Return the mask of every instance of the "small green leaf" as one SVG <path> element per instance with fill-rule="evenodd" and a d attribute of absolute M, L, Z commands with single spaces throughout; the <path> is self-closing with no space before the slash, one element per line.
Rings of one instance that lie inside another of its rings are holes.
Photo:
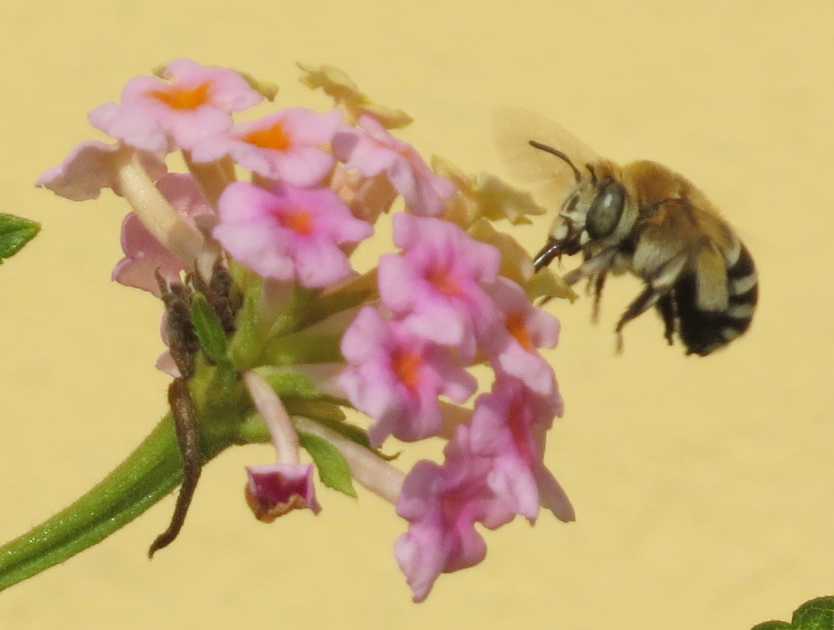
<path fill-rule="evenodd" d="M 40 230 L 40 224 L 23 218 L 8 214 L 0 213 L 0 265 L 5 258 L 9 258 L 14 255 L 19 251 L 31 240 L 37 235 Z"/>
<path fill-rule="evenodd" d="M 333 403 L 319 400 L 309 400 L 293 398 L 287 398 L 283 400 L 287 413 L 292 416 L 297 415 L 302 416 L 323 422 L 341 423 L 346 419 L 346 415 L 339 406 Z"/>
<path fill-rule="evenodd" d="M 261 325 L 260 312 L 261 288 L 257 285 L 252 285 L 246 291 L 243 304 L 236 318 L 236 331 L 230 343 L 230 355 L 235 366 L 240 371 L 244 371 L 256 365 L 263 346 L 263 336 L 260 331 Z"/>
<path fill-rule="evenodd" d="M 218 364 L 228 363 L 226 335 L 219 317 L 202 293 L 197 292 L 192 296 L 191 307 L 191 316 L 194 329 L 201 346 L 207 357 Z"/>
<path fill-rule="evenodd" d="M 270 340 L 264 350 L 263 357 L 266 362 L 272 365 L 287 365 L 335 362 L 342 360 L 340 348 L 341 335 L 335 334 L 313 334 L 302 331 Z"/>
<path fill-rule="evenodd" d="M 834 596 L 826 596 L 813 599 L 801 605 L 793 614 L 791 623 L 776 620 L 764 622 L 754 626 L 751 630 L 834 630 Z"/>
<path fill-rule="evenodd" d="M 795 630 L 834 630 L 834 597 L 831 596 L 827 597 L 822 597 L 811 600 L 801 605 L 794 613 L 792 619 L 792 624 Z"/>
<path fill-rule="evenodd" d="M 322 399 L 323 395 L 309 377 L 305 374 L 274 366 L 262 366 L 256 369 L 257 373 L 264 378 L 281 398 L 292 398 L 308 400 Z"/>
<path fill-rule="evenodd" d="M 310 454 L 318 470 L 321 481 L 327 486 L 333 489 L 355 498 L 357 494 L 353 486 L 349 465 L 339 451 L 328 441 L 312 434 L 299 432 L 300 445 Z"/>

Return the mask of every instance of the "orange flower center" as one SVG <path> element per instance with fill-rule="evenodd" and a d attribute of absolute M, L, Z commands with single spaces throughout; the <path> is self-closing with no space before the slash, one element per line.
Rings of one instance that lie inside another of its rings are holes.
<path fill-rule="evenodd" d="M 453 278 L 452 279 L 446 270 L 438 269 L 433 269 L 428 275 L 428 280 L 439 292 L 449 296 L 454 296 L 460 294 L 460 288 Z"/>
<path fill-rule="evenodd" d="M 420 355 L 412 352 L 402 352 L 395 355 L 393 361 L 393 369 L 400 381 L 410 389 L 415 389 L 419 383 L 420 373 L 422 365 L 422 359 Z"/>
<path fill-rule="evenodd" d="M 506 318 L 505 323 L 507 329 L 523 348 L 529 352 L 533 352 L 535 348 L 533 344 L 526 326 L 523 313 L 512 313 Z"/>
<path fill-rule="evenodd" d="M 207 81 L 193 88 L 179 88 L 175 87 L 151 92 L 151 96 L 172 108 L 178 110 L 194 110 L 207 103 L 209 99 L 209 94 L 210 85 Z"/>
<path fill-rule="evenodd" d="M 277 122 L 269 128 L 251 132 L 243 137 L 243 141 L 263 149 L 269 149 L 277 151 L 284 151 L 290 148 L 291 144 L 291 140 L 282 126 L 281 122 Z"/>
<path fill-rule="evenodd" d="M 282 226 L 299 234 L 304 236 L 308 236 L 313 233 L 314 229 L 313 219 L 309 212 L 301 210 L 279 216 L 279 220 Z"/>

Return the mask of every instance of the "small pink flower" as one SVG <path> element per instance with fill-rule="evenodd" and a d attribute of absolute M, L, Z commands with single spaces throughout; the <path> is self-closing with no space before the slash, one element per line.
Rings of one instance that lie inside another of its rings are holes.
<path fill-rule="evenodd" d="M 237 182 L 227 187 L 219 201 L 220 222 L 214 230 L 214 236 L 232 256 L 262 276 L 284 281 L 296 280 L 305 287 L 319 288 L 346 278 L 352 272 L 348 260 L 339 245 L 358 242 L 371 235 L 374 229 L 368 224 L 353 217 L 350 211 L 333 191 L 325 189 L 302 189 L 289 186 L 279 186 L 270 191 L 247 183 Z"/>
<path fill-rule="evenodd" d="M 369 178 L 384 172 L 395 187 L 403 197 L 409 210 L 420 215 L 437 215 L 443 213 L 447 201 L 457 192 L 453 183 L 445 178 L 435 175 L 413 147 L 396 139 L 376 120 L 369 116 L 363 116 L 358 120 L 361 130 L 349 129 L 338 132 L 333 140 L 333 149 L 337 158 L 345 162 L 347 167 L 356 169 Z"/>
<path fill-rule="evenodd" d="M 536 519 L 540 504 L 549 509 L 562 521 L 574 521 L 574 511 L 565 493 L 543 463 L 546 435 L 555 415 L 562 415 L 562 402 L 557 393 L 547 397 L 537 396 L 517 380 L 510 377 L 499 377 L 491 393 L 478 396 L 468 436 L 468 446 L 475 455 L 489 459 L 492 463 L 487 482 L 492 491 L 512 505 L 514 511 L 532 522 Z"/>
<path fill-rule="evenodd" d="M 486 555 L 485 542 L 474 526 L 477 521 L 494 530 L 514 518 L 513 511 L 499 500 L 485 483 L 490 467 L 490 460 L 474 456 L 460 447 L 467 443 L 467 426 L 461 426 L 453 442 L 448 443 L 446 450 L 446 461 L 442 467 L 427 461 L 419 461 L 406 477 L 397 506 L 398 514 L 410 522 L 409 531 L 396 541 L 395 556 L 412 590 L 415 602 L 424 601 L 440 573 L 457 571 L 480 563 Z"/>
<path fill-rule="evenodd" d="M 117 145 L 109 145 L 95 141 L 87 141 L 74 148 L 62 164 L 43 173 L 37 181 L 36 186 L 48 188 L 58 195 L 74 201 L 97 199 L 102 188 L 111 188 L 117 195 L 121 194 L 115 173 L 114 165 L 117 155 L 122 149 Z M 159 179 L 166 171 L 165 164 L 158 158 L 150 154 L 142 154 L 141 159 L 144 168 L 153 180 Z"/>
<path fill-rule="evenodd" d="M 240 165 L 264 177 L 281 181 L 294 186 L 307 187 L 320 183 L 331 171 L 335 163 L 333 156 L 322 147 L 330 144 L 336 130 L 342 125 L 342 114 L 337 110 L 323 114 L 300 108 L 292 108 L 255 122 L 239 126 L 236 130 L 208 138 L 195 147 L 191 157 L 196 162 L 210 162 L 229 155 Z"/>
<path fill-rule="evenodd" d="M 108 103 L 90 112 L 90 121 L 94 126 L 129 145 L 153 153 L 164 154 L 178 147 L 189 151 L 202 139 L 229 129 L 232 124 L 230 113 L 244 110 L 259 103 L 263 98 L 238 74 L 228 69 L 205 67 L 185 58 L 168 64 L 165 74 L 170 82 L 147 76 L 138 77 L 128 82 L 123 91 L 121 104 Z"/>
<path fill-rule="evenodd" d="M 291 510 L 308 508 L 317 514 L 321 508 L 316 499 L 313 478 L 313 466 L 300 464 L 298 436 L 280 399 L 265 380 L 255 372 L 249 371 L 244 374 L 244 380 L 249 393 L 270 431 L 279 462 L 272 465 L 247 467 L 248 482 L 245 488 L 246 500 L 258 520 L 269 522 Z"/>
<path fill-rule="evenodd" d="M 146 228 L 135 213 L 131 212 L 123 220 L 121 235 L 121 243 L 125 256 L 115 267 L 112 274 L 112 279 L 124 285 L 148 291 L 159 297 L 160 293 L 155 274 L 157 268 L 162 276 L 170 280 L 177 279 L 181 271 L 186 268 L 186 263 L 163 246 Z M 197 184 L 190 175 L 172 173 L 165 176 L 157 182 L 157 187 L 176 210 L 190 222 L 208 234 L 217 218 L 204 198 Z"/>
<path fill-rule="evenodd" d="M 379 446 L 391 433 L 400 440 L 413 441 L 437 434 L 441 429 L 443 420 L 437 397 L 442 394 L 457 403 L 464 403 L 478 387 L 474 377 L 453 362 L 448 351 L 418 338 L 409 333 L 400 322 L 386 322 L 373 307 L 365 307 L 357 316 L 342 338 L 341 350 L 349 365 L 338 381 L 354 405 L 376 421 L 369 431 L 372 444 Z"/>
<path fill-rule="evenodd" d="M 539 395 L 547 396 L 552 393 L 554 382 L 551 366 L 538 353 L 536 349 L 541 347 L 554 348 L 558 342 L 559 326 L 558 320 L 542 310 L 533 306 L 522 288 L 512 281 L 503 277 L 499 277 L 489 291 L 501 313 L 504 326 L 497 326 L 490 335 L 484 336 L 482 345 L 487 355 L 491 357 L 495 369 L 520 379 L 528 387 Z"/>
<path fill-rule="evenodd" d="M 478 337 L 490 330 L 498 320 L 497 309 L 482 285 L 494 282 L 500 265 L 500 254 L 494 247 L 477 242 L 456 226 L 438 219 L 417 217 L 399 213 L 394 219 L 394 241 L 405 252 L 401 255 L 385 255 L 379 261 L 379 285 L 382 302 L 395 313 L 404 317 L 405 325 L 412 333 L 439 344 L 458 348 L 467 359 L 474 356 Z"/>
<path fill-rule="evenodd" d="M 247 502 L 257 519 L 263 522 L 270 522 L 292 510 L 309 508 L 316 514 L 322 509 L 316 499 L 313 477 L 313 465 L 300 465 L 278 464 L 246 467 L 248 479 L 245 495 Z"/>

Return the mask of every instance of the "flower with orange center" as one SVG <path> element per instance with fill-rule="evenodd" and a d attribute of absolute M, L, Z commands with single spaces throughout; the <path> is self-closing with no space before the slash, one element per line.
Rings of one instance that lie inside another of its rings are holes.
<path fill-rule="evenodd" d="M 323 287 L 346 278 L 351 272 L 350 264 L 340 246 L 359 242 L 373 233 L 373 227 L 355 218 L 335 193 L 326 189 L 302 189 L 284 185 L 268 190 L 248 183 L 236 182 L 226 188 L 218 201 L 220 221 L 213 231 L 214 238 L 236 259 L 263 277 L 284 281 L 295 281 L 303 286 L 313 288 Z"/>
<path fill-rule="evenodd" d="M 380 295 L 384 304 L 396 314 L 403 317 L 404 325 L 414 334 L 434 343 L 455 348 L 467 359 L 474 358 L 480 338 L 498 324 L 498 312 L 485 289 L 495 281 L 500 263 L 500 255 L 494 247 L 477 242 L 455 225 L 438 219 L 400 214 L 394 218 L 394 239 L 396 244 L 404 250 L 402 255 L 386 255 L 380 260 L 379 271 Z"/>
<path fill-rule="evenodd" d="M 409 333 L 400 321 L 387 321 L 375 308 L 365 307 L 356 317 L 342 339 L 341 350 L 349 366 L 340 376 L 339 383 L 353 405 L 375 420 L 369 432 L 372 443 L 379 446 L 390 434 L 402 440 L 411 441 L 439 434 L 443 420 L 438 399 L 442 395 L 457 403 L 464 403 L 478 386 L 473 376 L 456 363 L 452 354 Z"/>
<path fill-rule="evenodd" d="M 306 187 L 317 185 L 330 174 L 335 164 L 335 159 L 327 149 L 336 131 L 342 124 L 342 114 L 336 110 L 323 114 L 300 108 L 291 108 L 257 121 L 240 126 L 236 129 L 210 138 L 198 145 L 191 154 L 194 162 L 209 162 L 230 156 L 240 165 L 265 178 L 279 180 L 295 186 Z"/>
<path fill-rule="evenodd" d="M 547 362 L 538 352 L 537 348 L 553 348 L 557 344 L 559 332 L 559 322 L 553 317 L 530 303 L 523 289 L 514 282 L 501 275 L 490 289 L 490 294 L 501 312 L 503 325 L 497 325 L 490 334 L 484 336 L 482 349 L 490 360 L 496 372 L 507 374 L 519 379 L 525 383 L 527 387 L 541 395 L 551 395 L 554 390 L 554 382 L 551 368 Z"/>
<path fill-rule="evenodd" d="M 144 76 L 133 79 L 124 88 L 120 104 L 108 103 L 91 112 L 90 119 L 94 126 L 127 144 L 141 150 L 162 154 L 177 149 L 192 150 L 200 141 L 229 129 L 232 125 L 231 113 L 246 110 L 262 101 L 262 96 L 250 87 L 246 80 L 237 73 L 227 69 L 207 67 L 185 59 L 180 59 L 169 64 L 162 73 L 167 81 L 154 77 Z"/>
<path fill-rule="evenodd" d="M 562 521 L 574 520 L 573 508 L 563 490 L 544 464 L 545 436 L 555 417 L 562 414 L 562 401 L 558 394 L 540 396 L 525 386 L 523 382 L 509 376 L 499 376 L 491 393 L 478 396 L 469 432 L 469 445 L 474 455 L 492 460 L 491 470 L 486 481 L 495 494 L 504 498 L 514 511 L 532 522 L 536 519 L 541 505 L 552 511 Z"/>

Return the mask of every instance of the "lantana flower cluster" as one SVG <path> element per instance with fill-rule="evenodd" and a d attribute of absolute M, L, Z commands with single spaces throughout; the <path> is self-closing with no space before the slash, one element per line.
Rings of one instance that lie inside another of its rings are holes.
<path fill-rule="evenodd" d="M 395 555 L 417 602 L 426 598 L 439 574 L 477 565 L 487 553 L 478 525 L 492 530 L 520 516 L 534 523 L 542 506 L 564 522 L 575 518 L 569 499 L 544 463 L 547 434 L 564 406 L 552 368 L 539 351 L 556 347 L 560 323 L 532 303 L 541 296 L 569 297 L 569 290 L 547 269 L 534 275 L 530 258 L 510 235 L 497 231 L 494 222 L 519 223 L 542 211 L 530 197 L 489 175 L 468 176 L 438 157 L 429 162 L 389 130 L 410 123 L 408 114 L 375 103 L 337 68 L 302 66 L 302 82 L 331 96 L 336 105 L 326 113 L 295 107 L 273 111 L 251 122 L 235 122 L 232 116 L 273 99 L 275 90 L 246 74 L 182 59 L 127 83 L 119 101 L 92 110 L 89 121 L 113 142 L 86 141 L 37 183 L 70 200 L 94 199 L 107 187 L 131 207 L 122 224 L 123 259 L 113 268 L 113 280 L 163 298 L 163 339 L 170 347 L 157 364 L 175 378 L 188 380 L 201 425 L 226 412 L 245 442 L 263 427 L 276 449 L 276 463 L 248 467 L 245 496 L 257 518 L 268 522 L 295 509 L 322 510 L 313 474 L 317 467 L 323 483 L 352 494 L 351 478 L 390 502 L 409 527 L 395 543 Z M 442 463 L 424 460 L 403 474 L 384 452 L 392 437 L 406 443 L 437 437 L 446 440 Z M 351 253 L 375 231 L 382 216 L 391 215 L 395 250 L 380 257 L 376 267 L 361 274 L 352 268 Z M 473 370 L 480 365 L 491 368 L 490 389 L 481 394 Z M 365 428 L 348 424 L 343 409 L 360 411 L 368 418 Z M 179 151 L 189 172 L 170 172 L 166 158 Z M 222 375 L 224 387 L 201 387 L 205 374 Z M 333 467 L 334 452 L 350 473 L 346 482 Z M 209 304 L 208 316 L 197 317 L 196 302 Z M 300 448 L 307 449 L 314 463 L 302 462 Z"/>

